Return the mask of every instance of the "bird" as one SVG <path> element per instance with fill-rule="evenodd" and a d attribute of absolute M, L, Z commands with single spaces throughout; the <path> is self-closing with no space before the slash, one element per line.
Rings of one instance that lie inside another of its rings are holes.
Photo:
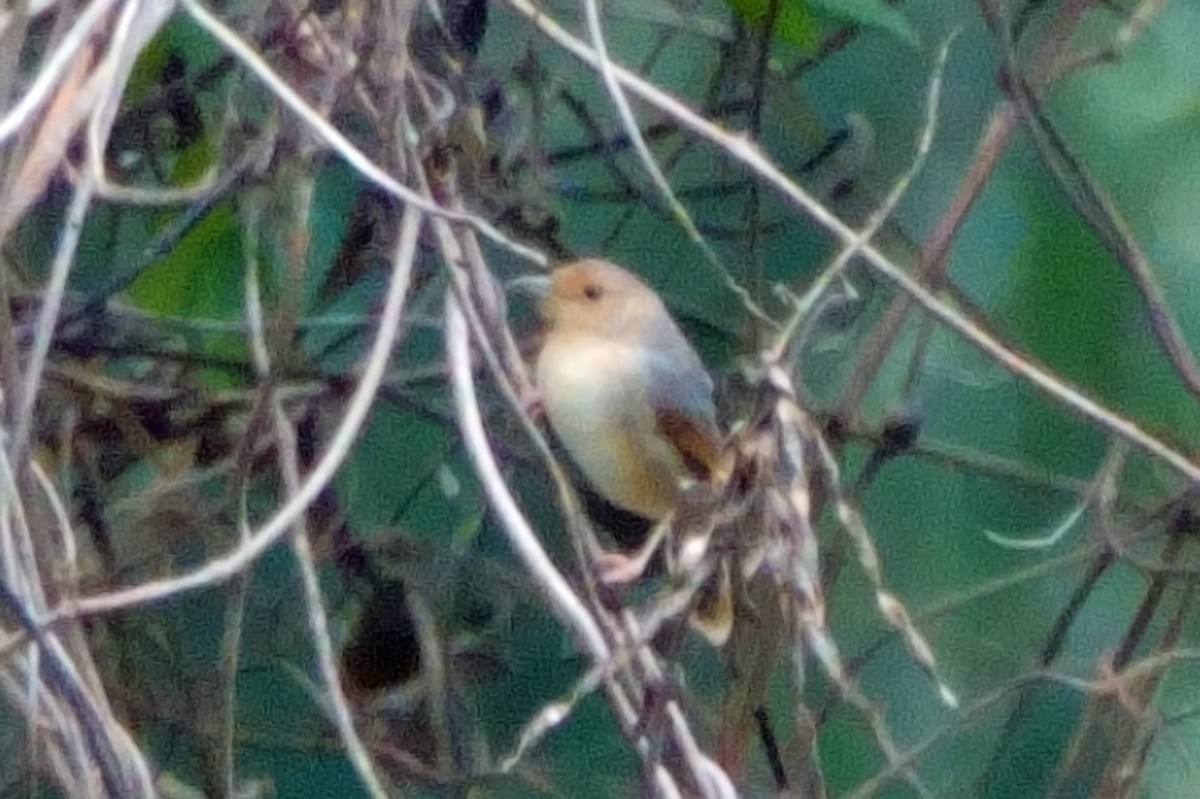
<path fill-rule="evenodd" d="M 658 294 L 637 275 L 606 260 L 588 258 L 560 266 L 547 275 L 522 279 L 538 296 L 537 308 L 543 324 L 541 345 L 534 366 L 534 381 L 552 429 L 591 486 L 613 504 L 656 523 L 668 521 L 677 509 L 688 484 L 718 480 L 723 470 L 723 437 L 716 420 L 713 380 Z M 692 624 L 714 644 L 724 643 L 732 623 L 732 605 L 724 589 L 715 594 L 703 592 Z M 728 585 L 727 565 L 721 564 L 720 584 Z"/>

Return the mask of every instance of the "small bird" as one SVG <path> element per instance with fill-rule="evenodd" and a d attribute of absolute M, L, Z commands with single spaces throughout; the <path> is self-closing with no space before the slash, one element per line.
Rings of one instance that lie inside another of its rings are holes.
<path fill-rule="evenodd" d="M 598 259 L 586 259 L 558 268 L 549 276 L 522 280 L 539 294 L 538 311 L 544 323 L 544 336 L 533 374 L 552 428 L 592 486 L 613 504 L 656 522 L 667 520 L 676 510 L 687 481 L 708 482 L 721 471 L 722 436 L 716 422 L 712 380 L 658 295 L 638 277 L 617 265 Z M 724 643 L 732 621 L 732 608 L 724 589 L 720 600 L 703 597 L 693 622 L 713 643 Z"/>

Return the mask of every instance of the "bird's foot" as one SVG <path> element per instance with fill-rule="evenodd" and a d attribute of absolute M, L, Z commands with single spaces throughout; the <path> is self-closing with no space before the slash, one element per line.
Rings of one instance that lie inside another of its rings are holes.
<path fill-rule="evenodd" d="M 659 523 L 653 530 L 643 546 L 630 555 L 614 552 L 603 552 L 597 555 L 596 560 L 598 578 L 604 584 L 611 586 L 629 584 L 639 579 L 644 573 L 651 559 L 660 546 L 669 528 L 669 524 Z"/>
<path fill-rule="evenodd" d="M 534 421 L 538 421 L 544 416 L 546 411 L 544 394 L 538 389 L 530 384 L 527 384 L 527 387 L 521 392 L 520 399 L 522 406 L 525 411 Z"/>
<path fill-rule="evenodd" d="M 596 560 L 597 575 L 600 582 L 605 585 L 612 586 L 629 584 L 638 580 L 645 571 L 646 561 L 617 552 L 606 552 L 600 554 Z"/>

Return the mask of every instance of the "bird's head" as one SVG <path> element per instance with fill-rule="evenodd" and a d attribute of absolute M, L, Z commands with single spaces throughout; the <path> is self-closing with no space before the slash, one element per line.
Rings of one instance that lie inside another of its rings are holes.
<path fill-rule="evenodd" d="M 638 331 L 646 321 L 666 313 L 656 294 L 636 275 L 611 263 L 596 258 L 571 263 L 554 270 L 550 275 L 521 278 L 518 285 L 538 297 L 538 310 L 549 332 L 557 334 L 587 334 L 616 338 Z"/>

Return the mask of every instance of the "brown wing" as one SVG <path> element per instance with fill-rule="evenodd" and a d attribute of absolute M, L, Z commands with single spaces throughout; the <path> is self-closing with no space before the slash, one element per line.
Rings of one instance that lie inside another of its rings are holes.
<path fill-rule="evenodd" d="M 721 469 L 721 445 L 719 433 L 707 420 L 698 421 L 684 412 L 672 409 L 656 410 L 656 425 L 660 434 L 674 446 L 688 471 L 695 479 L 706 482 L 717 477 Z"/>
<path fill-rule="evenodd" d="M 698 480 L 705 482 L 725 480 L 719 434 L 714 425 L 696 422 L 691 418 L 677 411 L 661 411 L 656 414 L 658 431 L 674 445 L 689 473 Z M 701 587 L 696 606 L 689 618 L 690 625 L 703 635 L 713 646 L 722 647 L 729 638 L 734 623 L 734 607 L 729 562 L 723 558 L 717 566 L 717 572 Z"/>
<path fill-rule="evenodd" d="M 735 609 L 729 562 L 723 558 L 718 565 L 716 573 L 701 587 L 696 605 L 689 619 L 690 625 L 704 636 L 713 647 L 723 647 L 728 640 L 733 629 Z"/>

